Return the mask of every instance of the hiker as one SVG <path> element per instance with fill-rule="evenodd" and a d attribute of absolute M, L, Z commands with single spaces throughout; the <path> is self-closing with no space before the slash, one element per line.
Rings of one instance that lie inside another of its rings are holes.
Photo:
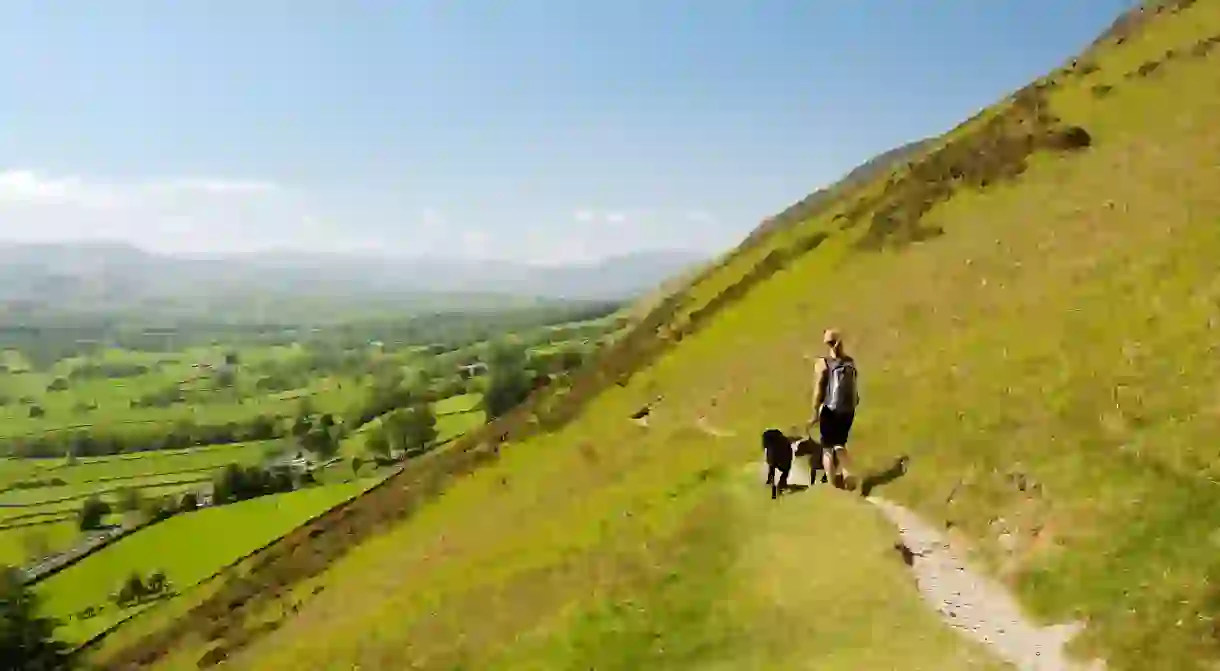
<path fill-rule="evenodd" d="M 819 426 L 822 446 L 822 461 L 825 473 L 829 474 L 836 487 L 844 488 L 850 475 L 846 467 L 847 455 L 846 447 L 859 399 L 857 387 L 857 371 L 854 360 L 846 354 L 840 332 L 835 329 L 827 329 L 822 339 L 829 351 L 829 356 L 819 358 L 815 364 L 812 406 L 812 416 L 809 423 L 810 431 L 815 424 Z"/>

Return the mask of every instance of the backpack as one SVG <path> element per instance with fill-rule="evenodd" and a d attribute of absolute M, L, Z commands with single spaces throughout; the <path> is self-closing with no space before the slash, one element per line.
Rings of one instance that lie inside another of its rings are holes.
<path fill-rule="evenodd" d="M 859 403 L 859 397 L 857 385 L 858 372 L 853 359 L 847 358 L 826 358 L 827 370 L 826 390 L 823 405 L 833 412 L 849 413 L 853 412 Z"/>

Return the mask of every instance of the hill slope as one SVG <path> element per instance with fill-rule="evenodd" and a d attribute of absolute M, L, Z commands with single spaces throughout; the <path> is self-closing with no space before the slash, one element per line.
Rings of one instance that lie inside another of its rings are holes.
<path fill-rule="evenodd" d="M 112 635 L 91 654 L 114 669 L 136 661 L 177 669 L 227 659 L 226 668 L 719 668 L 918 669 L 989 668 L 982 652 L 950 634 L 922 609 L 891 545 L 892 533 L 869 506 L 845 492 L 816 490 L 770 504 L 751 469 L 761 427 L 799 423 L 807 415 L 808 357 L 824 325 L 844 328 L 864 370 L 864 404 L 853 441 L 862 465 L 880 469 L 902 453 L 912 456 L 911 473 L 881 490 L 959 535 L 1042 616 L 1087 619 L 1079 648 L 1106 656 L 1112 669 L 1205 669 L 1220 661 L 1217 461 L 1213 441 L 1220 429 L 1220 280 L 1220 59 L 1220 4 L 1179 0 L 1109 33 L 1080 58 L 939 138 L 909 166 L 852 189 L 811 219 L 773 227 L 660 305 L 561 398 L 544 398 L 429 459 L 237 569 L 231 581 L 189 594 Z M 833 284 L 852 288 L 840 304 L 808 288 Z M 659 396 L 644 427 L 627 416 Z"/>

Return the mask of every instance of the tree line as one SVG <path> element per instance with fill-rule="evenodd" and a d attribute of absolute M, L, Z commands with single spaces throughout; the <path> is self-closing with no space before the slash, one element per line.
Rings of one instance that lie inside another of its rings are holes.
<path fill-rule="evenodd" d="M 135 351 L 163 352 L 224 342 L 234 346 L 309 344 L 347 349 L 366 345 L 371 341 L 380 341 L 392 346 L 434 346 L 443 351 L 460 348 L 510 332 L 520 332 L 544 326 L 592 320 L 611 314 L 622 305 L 615 301 L 557 301 L 499 310 L 434 312 L 382 319 L 357 319 L 338 324 L 266 323 L 236 323 L 184 320 L 169 326 L 142 324 L 135 320 L 123 322 L 113 318 L 81 318 L 42 319 L 35 323 L 12 325 L 0 328 L 0 349 L 15 349 L 21 352 L 36 370 L 45 370 L 64 358 L 91 355 L 112 346 Z"/>

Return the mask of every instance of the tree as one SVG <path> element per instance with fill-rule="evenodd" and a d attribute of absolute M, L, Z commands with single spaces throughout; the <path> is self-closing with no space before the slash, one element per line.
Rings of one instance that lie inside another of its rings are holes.
<path fill-rule="evenodd" d="M 227 465 L 224 469 L 215 479 L 213 486 L 213 497 L 216 503 L 226 503 L 238 501 L 247 498 L 248 490 L 245 470 L 238 464 L 232 463 Z"/>
<path fill-rule="evenodd" d="M 111 508 L 109 504 L 95 495 L 86 499 L 83 504 L 79 516 L 79 528 L 83 531 L 99 529 L 102 525 L 102 520 L 111 513 Z"/>
<path fill-rule="evenodd" d="M 416 370 L 412 384 L 416 389 L 422 390 L 431 388 L 439 378 L 438 372 L 435 366 L 424 365 Z"/>
<path fill-rule="evenodd" d="M 143 498 L 138 489 L 131 487 L 126 487 L 119 491 L 117 498 L 117 506 L 120 511 L 125 513 L 141 511 L 143 505 Z"/>
<path fill-rule="evenodd" d="M 124 607 L 138 601 L 148 594 L 148 589 L 138 571 L 133 570 L 120 588 L 119 592 L 114 597 L 115 603 L 121 607 Z"/>
<path fill-rule="evenodd" d="M 157 570 L 150 575 L 145 585 L 148 593 L 153 594 L 160 594 L 166 591 L 169 585 L 166 574 L 161 570 Z"/>
<path fill-rule="evenodd" d="M 265 415 L 260 415 L 251 420 L 249 431 L 249 436 L 251 440 L 267 440 L 276 436 L 276 423 L 274 419 Z"/>
<path fill-rule="evenodd" d="M 558 365 L 561 372 L 570 372 L 580 367 L 583 363 L 585 356 L 584 352 L 575 348 L 569 348 L 562 351 L 559 356 L 559 360 Z"/>
<path fill-rule="evenodd" d="M 236 372 L 230 369 L 224 369 L 217 371 L 215 377 L 215 383 L 218 388 L 231 388 L 236 382 Z"/>
<path fill-rule="evenodd" d="M 281 493 L 293 491 L 295 487 L 291 468 L 283 465 L 275 467 L 266 473 L 266 482 L 263 493 Z"/>
<path fill-rule="evenodd" d="M 407 452 L 414 452 L 426 449 L 437 438 L 436 419 L 431 404 L 419 403 L 393 411 L 383 421 L 389 441 L 395 448 Z"/>
<path fill-rule="evenodd" d="M 69 381 L 62 377 L 56 377 L 47 387 L 47 391 L 50 392 L 64 391 L 69 389 L 70 385 Z"/>
<path fill-rule="evenodd" d="M 494 346 L 489 353 L 489 363 L 490 377 L 483 400 L 483 405 L 489 420 L 502 416 L 525 399 L 532 389 L 532 376 L 526 367 L 527 357 L 525 348 L 518 343 L 506 342 Z"/>
<path fill-rule="evenodd" d="M 327 459 L 334 455 L 338 448 L 338 442 L 333 435 L 327 428 L 317 427 L 312 429 L 303 436 L 301 438 L 302 445 L 307 449 L 316 454 L 321 458 Z"/>
<path fill-rule="evenodd" d="M 301 401 L 298 407 L 298 412 L 293 424 L 291 434 L 297 437 L 305 435 L 313 426 L 313 416 L 315 411 L 312 402 L 309 397 L 305 397 Z"/>
<path fill-rule="evenodd" d="M 368 436 L 365 443 L 366 449 L 376 457 L 386 458 L 390 456 L 391 446 L 384 430 L 379 427 L 372 430 Z"/>
<path fill-rule="evenodd" d="M 6 667 L 42 671 L 58 671 L 72 668 L 69 656 L 70 647 L 54 639 L 54 630 L 58 623 L 55 619 L 38 616 L 39 604 L 37 594 L 26 585 L 20 572 L 10 567 L 0 565 L 0 659 L 4 660 Z"/>
<path fill-rule="evenodd" d="M 169 518 L 178 512 L 177 502 L 171 497 L 165 496 L 145 500 L 141 506 L 141 511 L 147 520 L 154 521 L 160 521 Z"/>

